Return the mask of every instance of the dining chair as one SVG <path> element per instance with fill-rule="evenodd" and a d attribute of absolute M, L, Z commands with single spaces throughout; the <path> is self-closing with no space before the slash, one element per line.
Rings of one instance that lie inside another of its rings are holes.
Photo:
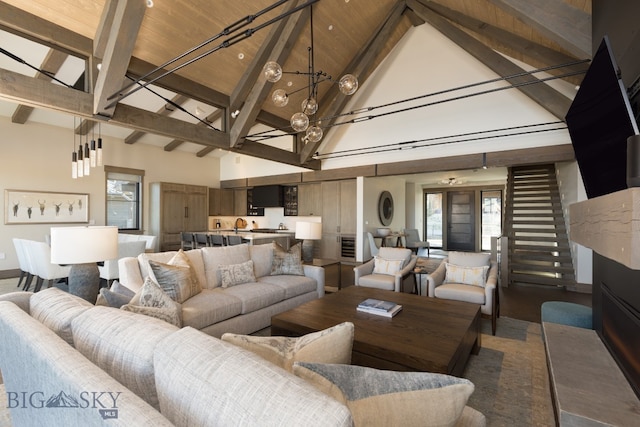
<path fill-rule="evenodd" d="M 371 256 L 374 257 L 379 254 L 379 249 L 372 234 L 373 233 L 367 232 L 367 236 L 369 243 Z"/>
<path fill-rule="evenodd" d="M 213 234 L 209 236 L 210 240 L 210 245 L 214 247 L 226 246 L 225 245 L 225 239 L 223 235 L 217 234 Z"/>
<path fill-rule="evenodd" d="M 229 246 L 242 244 L 242 237 L 239 235 L 228 235 L 227 237 L 226 235 L 227 245 Z"/>
<path fill-rule="evenodd" d="M 420 240 L 419 233 L 417 229 L 403 229 L 402 231 L 403 235 L 404 233 L 406 245 L 404 246 L 414 251 L 415 254 L 417 255 L 420 248 L 427 248 L 427 256 L 429 256 L 430 249 L 430 245 L 428 241 L 424 241 Z"/>
<path fill-rule="evenodd" d="M 194 238 L 193 233 L 186 232 L 182 232 L 180 233 L 181 243 L 181 247 L 184 251 L 185 250 L 195 249 Z"/>

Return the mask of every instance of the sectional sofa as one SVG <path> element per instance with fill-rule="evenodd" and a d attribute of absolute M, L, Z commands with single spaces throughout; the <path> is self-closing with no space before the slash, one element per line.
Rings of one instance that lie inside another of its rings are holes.
<path fill-rule="evenodd" d="M 282 264 L 289 255 L 274 243 L 258 245 L 241 245 L 195 249 L 184 252 L 192 268 L 201 291 L 181 302 L 181 326 L 189 326 L 219 338 L 225 332 L 249 334 L 270 326 L 271 317 L 324 295 L 324 268 L 308 265 L 297 265 Z M 119 283 L 135 293 L 141 289 L 147 277 L 153 273 L 149 262 L 167 264 L 176 258 L 177 251 L 141 254 L 137 257 L 127 257 L 119 260 Z M 226 286 L 223 276 L 237 278 L 231 286 Z M 248 277 L 241 274 L 245 267 L 249 268 Z"/>
<path fill-rule="evenodd" d="M 188 327 L 180 328 L 155 318 L 110 307 L 96 306 L 56 288 L 50 288 L 37 293 L 21 292 L 0 296 L 0 365 L 13 425 L 17 427 L 38 425 L 97 426 L 299 426 L 484 426 L 485 416 L 465 405 L 474 387 L 468 380 L 437 374 L 383 371 L 346 364 L 296 361 L 290 371 L 242 346 L 243 341 L 255 346 L 273 345 L 274 352 L 290 352 L 310 343 L 312 333 L 302 338 L 234 336 L 227 342 Z M 339 347 L 335 341 L 327 342 L 324 330 L 317 345 L 324 351 L 308 351 L 306 356 L 315 357 Z"/>

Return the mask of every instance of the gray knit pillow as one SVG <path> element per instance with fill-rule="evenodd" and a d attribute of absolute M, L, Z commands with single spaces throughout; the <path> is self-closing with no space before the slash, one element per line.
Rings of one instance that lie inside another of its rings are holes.
<path fill-rule="evenodd" d="M 288 251 L 286 250 L 276 242 L 273 242 L 273 260 L 271 272 L 271 275 L 304 275 L 304 271 L 301 258 L 301 244 L 299 243 L 291 247 Z"/>

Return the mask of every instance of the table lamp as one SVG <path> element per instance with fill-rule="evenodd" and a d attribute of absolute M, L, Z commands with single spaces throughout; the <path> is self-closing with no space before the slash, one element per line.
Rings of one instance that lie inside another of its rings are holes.
<path fill-rule="evenodd" d="M 296 222 L 295 238 L 303 240 L 302 247 L 302 255 L 303 261 L 309 263 L 313 261 L 313 240 L 319 240 L 322 236 L 322 224 L 318 222 Z"/>
<path fill-rule="evenodd" d="M 51 227 L 51 262 L 55 264 L 71 265 L 68 281 L 69 292 L 95 304 L 99 290 L 100 278 L 97 262 L 118 258 L 118 228 L 114 226 L 94 226 L 90 227 Z"/>

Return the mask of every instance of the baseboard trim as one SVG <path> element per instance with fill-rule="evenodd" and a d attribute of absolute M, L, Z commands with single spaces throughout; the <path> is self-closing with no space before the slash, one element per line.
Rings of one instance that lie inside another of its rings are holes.
<path fill-rule="evenodd" d="M 14 269 L 10 270 L 0 270 L 0 279 L 3 279 L 16 278 L 20 276 L 20 270 L 18 269 Z"/>

